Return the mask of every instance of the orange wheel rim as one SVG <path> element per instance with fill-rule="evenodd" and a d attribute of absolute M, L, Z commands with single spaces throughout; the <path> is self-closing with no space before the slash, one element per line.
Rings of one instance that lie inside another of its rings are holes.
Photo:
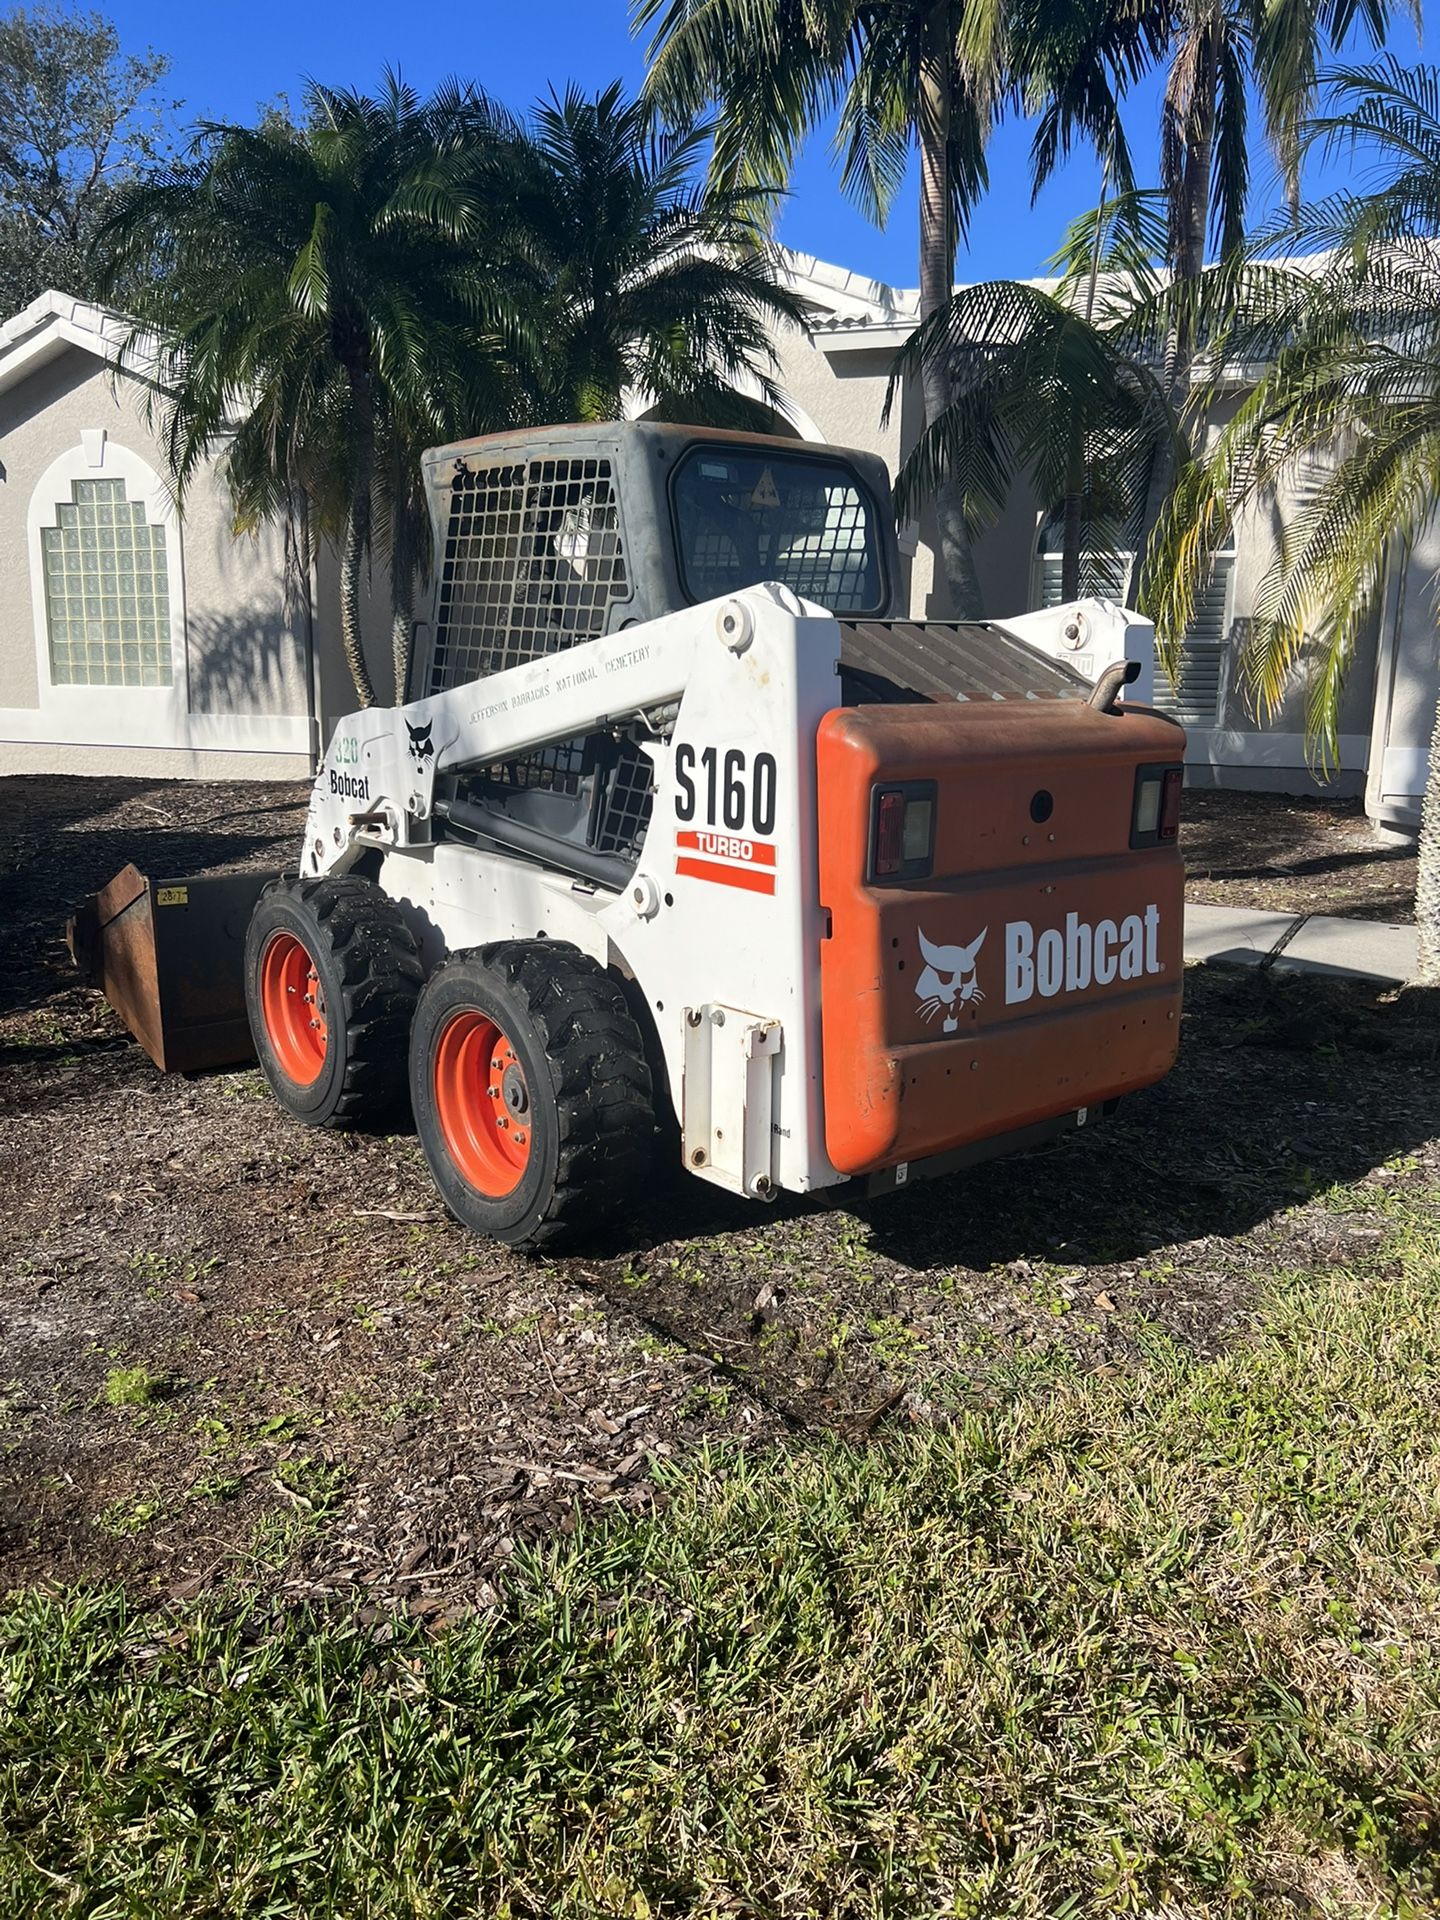
<path fill-rule="evenodd" d="M 261 965 L 261 1006 L 266 1032 L 276 1060 L 285 1076 L 300 1087 L 313 1085 L 323 1071 L 328 1047 L 328 1025 L 323 994 L 311 954 L 297 937 L 287 932 L 276 932 L 265 949 Z"/>
<path fill-rule="evenodd" d="M 530 1160 L 532 1141 L 530 1098 L 524 1072 L 510 1040 L 496 1022 L 478 1010 L 468 1009 L 451 1014 L 438 1034 L 433 1053 L 432 1080 L 437 1121 L 449 1155 L 457 1171 L 473 1189 L 491 1199 L 505 1198 L 518 1187 Z"/>

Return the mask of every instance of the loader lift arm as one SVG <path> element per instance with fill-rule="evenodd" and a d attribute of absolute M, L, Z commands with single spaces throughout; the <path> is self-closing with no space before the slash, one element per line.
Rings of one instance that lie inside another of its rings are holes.
<path fill-rule="evenodd" d="M 756 612 L 764 605 L 827 622 L 839 652 L 839 628 L 823 610 L 803 603 L 783 586 L 768 584 L 574 646 L 398 708 L 363 710 L 339 722 L 315 784 L 306 829 L 302 871 L 310 875 L 345 870 L 365 847 L 409 847 L 432 839 L 434 818 L 450 814 L 459 823 L 487 833 L 483 808 L 436 798 L 436 780 L 520 756 L 589 733 L 639 724 L 655 739 L 668 733 L 692 676 L 697 648 L 707 638 L 741 653 L 751 640 Z M 586 862 L 577 848 L 571 865 L 612 890 L 625 885 L 625 862 L 596 855 Z M 512 845 L 524 844 L 511 828 Z"/>

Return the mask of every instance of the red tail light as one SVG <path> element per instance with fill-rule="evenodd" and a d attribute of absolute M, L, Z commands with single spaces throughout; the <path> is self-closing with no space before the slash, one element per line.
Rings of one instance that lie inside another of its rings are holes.
<path fill-rule="evenodd" d="M 876 879 L 910 879 L 927 877 L 932 870 L 935 826 L 936 783 L 932 781 L 913 781 L 873 790 L 870 847 L 870 876 Z"/>
<path fill-rule="evenodd" d="M 1183 768 L 1174 767 L 1165 771 L 1159 819 L 1159 838 L 1162 842 L 1175 840 L 1178 834 L 1180 822 L 1181 798 L 1183 787 Z"/>
<path fill-rule="evenodd" d="M 898 789 L 879 793 L 876 810 L 873 867 L 876 876 L 892 876 L 899 873 L 903 864 L 903 849 L 905 797 Z"/>
<path fill-rule="evenodd" d="M 1130 844 L 1133 849 L 1174 842 L 1178 836 L 1184 769 L 1180 766 L 1143 765 L 1137 769 Z"/>

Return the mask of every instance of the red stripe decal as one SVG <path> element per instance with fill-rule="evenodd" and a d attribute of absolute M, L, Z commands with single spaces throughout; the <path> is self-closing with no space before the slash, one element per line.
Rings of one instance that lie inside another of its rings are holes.
<path fill-rule="evenodd" d="M 711 881 L 746 890 L 773 896 L 775 892 L 775 875 L 741 866 L 729 866 L 716 862 L 680 856 L 676 863 L 676 875 Z"/>
<path fill-rule="evenodd" d="M 691 830 L 677 833 L 677 848 L 703 854 L 714 858 L 773 868 L 776 864 L 776 849 L 774 843 L 752 840 L 747 837 L 713 830 L 703 832 Z"/>

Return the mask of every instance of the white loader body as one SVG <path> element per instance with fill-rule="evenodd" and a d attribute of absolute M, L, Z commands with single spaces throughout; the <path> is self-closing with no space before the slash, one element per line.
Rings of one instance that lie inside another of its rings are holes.
<path fill-rule="evenodd" d="M 427 960 L 505 937 L 562 939 L 637 980 L 651 1009 L 683 1130 L 685 1165 L 700 1176 L 756 1198 L 838 1182 L 824 1151 L 819 1099 L 819 983 L 815 957 L 823 928 L 816 873 L 814 735 L 824 713 L 835 705 L 840 636 L 835 618 L 777 586 L 763 586 L 540 659 L 402 709 L 364 711 L 339 723 L 311 799 L 302 872 L 313 875 L 349 868 L 366 849 L 381 848 L 380 886 L 415 919 Z M 638 717 L 653 731 L 654 805 L 632 882 L 618 895 L 495 847 L 430 838 L 435 776 Z M 433 753 L 411 747 L 420 732 Z"/>
<path fill-rule="evenodd" d="M 1144 706 L 1153 703 L 1155 683 L 1155 637 L 1153 623 L 1109 598 L 1089 598 L 1008 618 L 998 624 L 1006 631 L 1095 683 L 1109 666 L 1125 659 L 1134 662 L 1137 672 L 1127 691 L 1127 698 Z"/>
<path fill-rule="evenodd" d="M 362 711 L 339 723 L 316 783 L 306 824 L 303 875 L 347 872 L 361 856 L 379 851 L 378 883 L 417 929 L 425 963 L 499 939 L 561 939 L 637 982 L 650 1012 L 681 1127 L 686 1168 L 734 1192 L 759 1198 L 832 1186 L 846 1177 L 827 1156 L 823 1107 L 819 949 L 828 932 L 817 869 L 816 733 L 837 703 L 842 631 L 832 614 L 769 583 L 581 644 L 397 709 Z M 608 726 L 627 729 L 639 723 L 654 774 L 653 807 L 633 875 L 620 893 L 482 840 L 434 835 L 436 778 Z M 1093 606 L 1090 619 L 1111 617 L 1112 652 L 1123 658 L 1127 615 Z"/>

